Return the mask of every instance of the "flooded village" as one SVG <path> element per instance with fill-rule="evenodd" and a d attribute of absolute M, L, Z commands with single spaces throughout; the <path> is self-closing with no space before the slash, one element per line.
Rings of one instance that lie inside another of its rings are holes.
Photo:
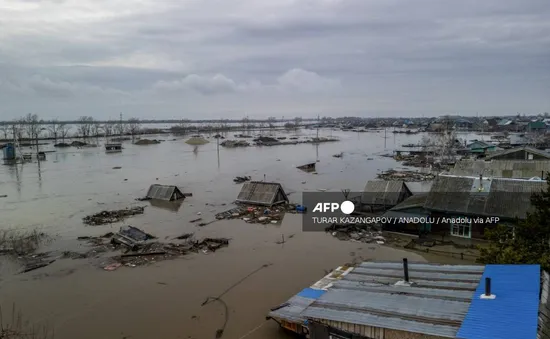
<path fill-rule="evenodd" d="M 531 195 L 546 189 L 546 175 L 550 170 L 550 137 L 546 137 L 550 122 L 547 116 L 483 118 L 456 117 L 391 119 L 343 119 L 288 120 L 154 124 L 141 121 L 95 122 L 84 119 L 73 123 L 43 122 L 31 116 L 25 121 L 3 124 L 0 144 L 4 162 L 0 170 L 0 303 L 4 316 L 14 307 L 27 321 L 58 338 L 224 338 L 228 339 L 255 338 L 478 338 L 474 313 L 485 307 L 478 321 L 515 309 L 523 321 L 498 326 L 519 339 L 546 329 L 546 322 L 539 321 L 540 283 L 546 291 L 550 282 L 537 265 L 480 265 L 478 247 L 486 245 L 485 230 L 500 224 L 512 226 L 532 211 Z M 327 225 L 317 232 L 305 231 L 303 223 L 313 209 L 302 196 L 306 193 L 335 194 L 354 203 L 353 216 L 377 217 L 380 222 Z M 498 303 L 500 292 L 525 299 L 521 304 Z M 485 299 L 494 301 L 494 306 L 477 305 Z"/>

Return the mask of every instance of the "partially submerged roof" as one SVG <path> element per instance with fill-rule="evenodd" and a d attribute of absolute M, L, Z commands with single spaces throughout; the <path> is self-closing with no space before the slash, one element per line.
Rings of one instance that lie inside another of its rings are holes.
<path fill-rule="evenodd" d="M 268 206 L 284 203 L 289 201 L 287 196 L 280 183 L 254 181 L 246 182 L 242 187 L 236 201 L 240 203 Z"/>
<path fill-rule="evenodd" d="M 176 200 L 183 199 L 185 196 L 177 186 L 154 184 L 150 186 L 150 187 L 146 196 L 149 199 L 155 199 L 167 201 L 171 201 Z"/>
<path fill-rule="evenodd" d="M 484 158 L 489 159 L 497 159 L 502 156 L 508 155 L 513 153 L 525 151 L 526 152 L 546 159 L 550 159 L 550 153 L 531 147 L 527 146 L 523 146 L 505 150 L 500 152 L 499 152 L 492 153 Z"/>
<path fill-rule="evenodd" d="M 550 172 L 550 161 L 544 160 L 492 160 L 488 161 L 480 160 L 461 160 L 455 164 L 454 168 L 450 170 L 450 174 L 462 176 L 477 176 L 481 174 L 494 177 L 509 178 L 527 179 L 535 177 L 541 177 L 546 176 L 546 172 Z"/>
<path fill-rule="evenodd" d="M 539 193 L 547 187 L 546 181 L 538 180 L 530 181 L 530 180 L 495 178 L 490 178 L 466 177 L 447 175 L 439 175 L 434 182 L 432 189 L 428 195 L 424 208 L 431 210 L 466 216 L 478 215 L 482 216 L 506 218 L 512 219 L 517 218 L 524 219 L 528 211 L 532 209 L 530 198 L 533 193 Z"/>
<path fill-rule="evenodd" d="M 375 181 L 368 181 L 365 187 L 361 202 L 365 204 L 388 205 L 395 205 L 399 203 L 403 197 L 411 196 L 412 194 L 404 181 L 385 181 L 377 180 Z"/>

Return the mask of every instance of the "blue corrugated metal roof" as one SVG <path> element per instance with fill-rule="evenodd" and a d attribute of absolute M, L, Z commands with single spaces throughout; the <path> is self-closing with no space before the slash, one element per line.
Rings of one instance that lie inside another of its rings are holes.
<path fill-rule="evenodd" d="M 310 288 L 304 288 L 299 294 L 298 292 L 298 296 L 306 298 L 314 299 L 318 299 L 321 296 L 326 292 L 325 290 L 321 290 Z"/>
<path fill-rule="evenodd" d="M 509 339 L 516 338 L 527 339 L 536 338 L 537 332 L 540 280 L 540 265 L 487 265 L 479 284 L 467 314 L 457 334 L 457 338 L 466 339 Z M 491 278 L 491 293 L 495 295 L 496 299 L 481 299 L 480 295 L 484 294 L 486 277 Z"/>

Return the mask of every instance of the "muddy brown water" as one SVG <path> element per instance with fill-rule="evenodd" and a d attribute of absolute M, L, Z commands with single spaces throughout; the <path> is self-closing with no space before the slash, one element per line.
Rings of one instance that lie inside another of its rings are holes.
<path fill-rule="evenodd" d="M 299 200 L 299 191 L 352 189 L 361 190 L 367 180 L 374 178 L 378 170 L 385 170 L 397 166 L 393 160 L 375 155 L 384 152 L 384 140 L 379 133 L 333 133 L 342 139 L 337 143 L 240 149 L 220 149 L 219 164 L 215 139 L 209 144 L 193 148 L 180 139 L 155 145 L 139 146 L 128 144 L 122 154 L 105 154 L 102 149 L 69 149 L 50 154 L 47 161 L 15 167 L 0 166 L 0 193 L 9 196 L 0 200 L 1 228 L 39 229 L 56 237 L 45 250 L 86 250 L 85 245 L 75 240 L 77 236 L 103 234 L 128 224 L 139 227 L 163 240 L 193 231 L 196 237 L 227 237 L 232 239 L 229 246 L 214 253 L 189 255 L 184 258 L 159 262 L 146 267 L 122 267 L 113 272 L 104 271 L 87 260 L 60 259 L 48 267 L 20 275 L 13 275 L 17 268 L 4 262 L 0 267 L 0 305 L 9 309 L 13 302 L 33 324 L 55 327 L 56 339 L 81 338 L 183 338 L 210 339 L 228 321 L 222 338 L 292 338 L 273 322 L 264 321 L 269 310 L 324 276 L 326 271 L 348 262 L 373 259 L 425 261 L 420 255 L 388 247 L 341 241 L 323 233 L 302 233 L 300 215 L 287 215 L 281 225 L 253 225 L 237 220 L 217 222 L 201 228 L 188 221 L 200 217 L 209 222 L 217 212 L 229 209 L 241 186 L 232 182 L 233 177 L 247 175 L 255 179 L 281 182 L 294 201 Z M 155 206 L 147 202 L 135 202 L 135 198 L 143 196 L 151 183 L 175 184 L 194 194 L 179 206 Z M 118 224 L 92 227 L 82 225 L 81 217 L 106 209 L 124 208 L 133 205 L 146 205 L 145 213 Z M 229 310 L 226 314 L 223 304 L 216 302 L 201 306 L 208 296 L 217 296 L 266 263 L 270 264 L 231 289 L 222 298 Z M 318 158 L 318 175 L 300 172 L 294 167 Z M 397 145 L 416 142 L 421 136 L 400 135 L 385 142 Z M 344 151 L 343 159 L 331 156 Z M 286 240 L 285 244 L 277 244 L 283 234 Z"/>

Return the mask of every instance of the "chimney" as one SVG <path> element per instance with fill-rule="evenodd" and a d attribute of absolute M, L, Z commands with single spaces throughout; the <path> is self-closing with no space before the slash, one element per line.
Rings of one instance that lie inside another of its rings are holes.
<path fill-rule="evenodd" d="M 486 276 L 485 283 L 485 296 L 487 297 L 491 296 L 491 278 L 487 277 Z"/>
<path fill-rule="evenodd" d="M 404 281 L 407 283 L 409 283 L 409 277 L 408 264 L 408 260 L 407 258 L 403 258 L 404 277 Z"/>
<path fill-rule="evenodd" d="M 496 295 L 492 294 L 491 291 L 491 279 L 490 277 L 486 277 L 485 280 L 485 292 L 479 297 L 482 299 L 491 299 L 491 300 L 496 298 Z"/>

